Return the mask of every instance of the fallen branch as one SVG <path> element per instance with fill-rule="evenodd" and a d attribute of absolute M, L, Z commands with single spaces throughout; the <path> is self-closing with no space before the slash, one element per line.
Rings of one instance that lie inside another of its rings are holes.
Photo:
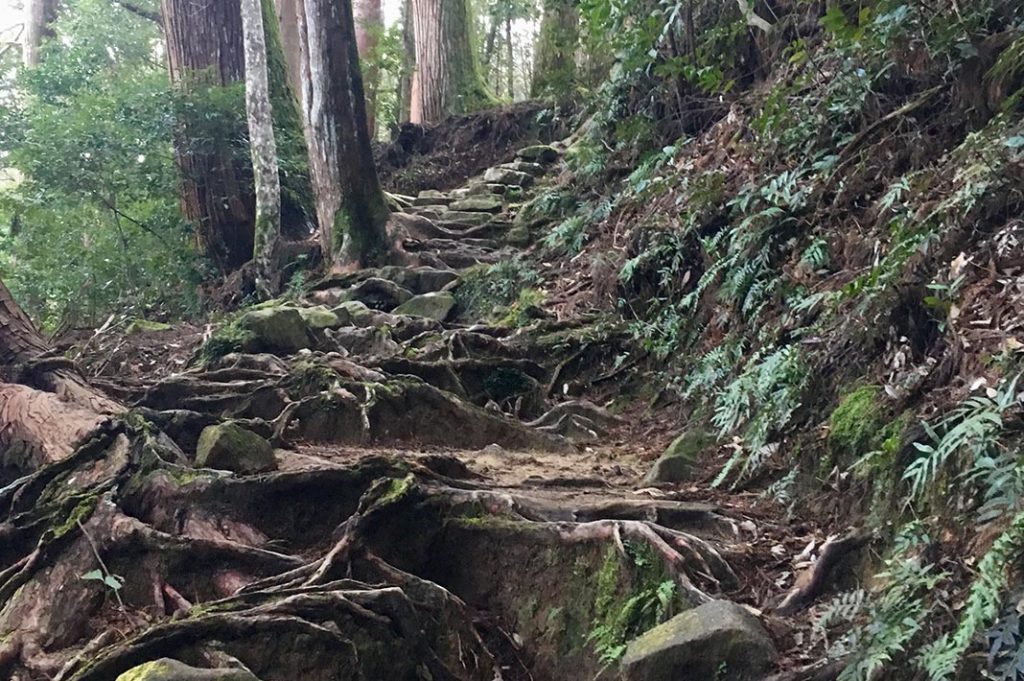
<path fill-rule="evenodd" d="M 813 565 L 797 577 L 796 584 L 775 610 L 775 614 L 781 616 L 791 615 L 808 607 L 821 592 L 825 589 L 830 572 L 845 556 L 865 545 L 870 539 L 870 534 L 861 530 L 854 530 L 842 538 L 827 541 L 822 547 L 819 557 Z"/>

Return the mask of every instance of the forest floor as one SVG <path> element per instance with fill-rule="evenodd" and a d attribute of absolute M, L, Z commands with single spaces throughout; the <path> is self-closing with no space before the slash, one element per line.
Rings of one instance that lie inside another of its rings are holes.
<path fill-rule="evenodd" d="M 531 239 L 516 235 L 518 210 L 557 171 L 559 149 L 546 147 L 464 181 L 462 189 L 401 198 L 407 210 L 394 224 L 413 266 L 340 275 L 315 283 L 297 296 L 212 324 L 95 332 L 64 344 L 91 382 L 162 430 L 128 419 L 78 448 L 0 481 L 0 499 L 8 516 L 0 558 L 0 674 L 16 679 L 157 679 L 143 663 L 170 657 L 198 667 L 245 669 L 242 679 L 572 679 L 611 678 L 628 641 L 674 613 L 720 599 L 743 605 L 752 621 L 707 633 L 685 678 L 814 679 L 807 618 L 770 615 L 810 566 L 809 551 L 830 539 L 814 519 L 795 521 L 754 492 L 717 492 L 699 468 L 683 483 L 646 482 L 652 464 L 680 432 L 670 416 L 629 392 L 644 379 L 639 370 L 619 371 L 609 359 L 618 337 L 605 320 L 574 311 L 532 310 L 538 320 L 518 329 L 494 326 L 490 312 L 475 319 L 458 292 L 485 268 L 531 250 Z M 255 457 L 265 444 L 233 443 L 220 424 L 229 419 L 273 445 L 272 457 Z M 748 646 L 779 650 L 766 664 Z M 547 300 L 565 300 L 566 290 L 553 290 Z"/>

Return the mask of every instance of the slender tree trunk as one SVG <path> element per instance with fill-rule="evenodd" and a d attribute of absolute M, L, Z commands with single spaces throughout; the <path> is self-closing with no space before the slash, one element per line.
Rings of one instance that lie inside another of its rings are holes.
<path fill-rule="evenodd" d="M 401 72 L 398 87 L 398 123 L 409 122 L 411 113 L 412 91 L 414 77 L 416 57 L 415 38 L 411 0 L 404 0 L 402 6 L 402 20 L 403 24 L 402 37 L 403 46 Z"/>
<path fill-rule="evenodd" d="M 515 101 L 514 84 L 514 57 L 512 35 L 512 26 L 511 15 L 505 17 L 505 30 L 507 54 L 507 83 L 508 97 L 510 101 Z"/>
<path fill-rule="evenodd" d="M 195 227 L 199 248 L 223 272 L 234 270 L 250 260 L 254 249 L 255 197 L 253 171 L 246 136 L 246 121 L 239 115 L 243 108 L 240 84 L 245 80 L 244 44 L 240 4 L 237 0 L 162 0 L 169 69 L 172 82 L 198 106 L 185 106 L 179 113 L 175 149 L 181 180 L 181 199 L 183 214 Z M 295 97 L 289 87 L 276 17 L 271 0 L 263 0 L 262 5 L 267 53 L 269 93 L 273 108 L 283 188 L 282 218 L 291 233 L 308 233 L 314 212 L 304 137 Z M 214 101 L 230 102 L 216 110 L 220 117 L 211 122 L 209 97 L 213 95 Z M 239 98 L 235 107 L 234 91 Z"/>
<path fill-rule="evenodd" d="M 290 87 L 295 96 L 299 96 L 301 91 L 301 77 L 300 54 L 296 4 L 295 0 L 275 0 L 275 4 L 280 30 L 281 45 L 284 58 L 287 69 L 288 81 Z"/>
<path fill-rule="evenodd" d="M 386 227 L 389 213 L 374 165 L 367 124 L 364 91 L 358 58 L 352 9 L 348 0 L 300 0 L 300 35 L 303 58 L 303 89 L 312 175 L 325 255 L 336 267 L 369 266 L 384 263 L 391 253 Z"/>
<path fill-rule="evenodd" d="M 33 67 L 38 65 L 40 60 L 39 50 L 43 39 L 53 37 L 51 25 L 56 18 L 57 10 L 57 0 L 25 0 L 25 24 L 22 36 L 22 55 L 24 66 Z"/>
<path fill-rule="evenodd" d="M 493 102 L 480 74 L 470 39 L 470 23 L 468 0 L 412 0 L 416 42 L 416 70 L 414 75 L 411 119 L 414 123 L 436 124 L 449 114 L 469 112 Z"/>
<path fill-rule="evenodd" d="M 280 235 L 280 186 L 277 153 L 268 83 L 265 35 L 260 0 L 240 0 L 244 39 L 246 79 L 246 106 L 251 156 L 253 166 L 255 202 L 254 244 L 253 257 L 257 292 L 265 300 L 274 297 L 278 288 L 274 255 Z"/>
<path fill-rule="evenodd" d="M 483 67 L 485 75 L 489 77 L 493 74 L 494 70 L 493 57 L 499 22 L 495 12 L 490 18 L 490 23 L 485 44 L 484 61 Z"/>
<path fill-rule="evenodd" d="M 576 58 L 579 41 L 579 14 L 575 0 L 544 0 L 543 12 L 531 88 L 531 97 L 552 96 L 563 98 L 571 93 L 577 81 Z"/>
<path fill-rule="evenodd" d="M 376 135 L 376 101 L 380 78 L 380 72 L 377 48 L 383 28 L 383 19 L 381 0 L 352 0 L 356 34 L 356 40 L 360 61 L 363 65 L 363 78 L 366 95 L 367 124 L 371 139 Z"/>

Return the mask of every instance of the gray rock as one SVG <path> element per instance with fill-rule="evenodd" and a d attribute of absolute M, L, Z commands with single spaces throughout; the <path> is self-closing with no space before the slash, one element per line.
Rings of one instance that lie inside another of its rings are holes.
<path fill-rule="evenodd" d="M 349 326 L 359 328 L 378 326 L 394 322 L 395 318 L 390 314 L 371 309 L 359 301 L 346 301 L 332 310 L 341 320 L 341 327 Z"/>
<path fill-rule="evenodd" d="M 205 427 L 200 435 L 196 450 L 196 465 L 202 468 L 210 468 L 230 471 L 242 474 L 253 474 L 276 469 L 276 465 L 271 444 L 264 438 L 230 421 L 222 424 Z"/>
<path fill-rule="evenodd" d="M 321 305 L 316 306 L 299 308 L 299 312 L 309 329 L 316 330 L 320 330 L 328 328 L 337 328 L 342 325 L 340 317 L 325 306 Z"/>
<path fill-rule="evenodd" d="M 540 164 L 523 161 L 517 161 L 509 163 L 503 164 L 498 167 L 537 177 L 544 175 L 546 171 L 544 167 Z"/>
<path fill-rule="evenodd" d="M 620 678 L 624 681 L 707 681 L 711 679 L 728 679 L 732 681 L 747 681 L 757 678 L 770 667 L 776 654 L 774 645 L 759 620 L 743 607 L 729 601 L 715 600 L 685 612 L 654 628 L 630 642 L 620 665 Z"/>
<path fill-rule="evenodd" d="M 487 170 L 484 176 L 484 181 L 490 183 L 526 187 L 532 186 L 534 180 L 534 176 L 530 174 L 506 168 L 498 167 Z"/>
<path fill-rule="evenodd" d="M 451 203 L 452 198 L 445 193 L 435 190 L 425 190 L 420 192 L 416 198 L 412 200 L 412 205 L 417 206 L 443 204 Z"/>
<path fill-rule="evenodd" d="M 464 211 L 494 213 L 499 213 L 503 208 L 503 201 L 495 195 L 489 194 L 488 195 L 472 196 L 453 202 L 450 206 L 451 211 Z"/>
<path fill-rule="evenodd" d="M 277 353 L 292 354 L 312 346 L 313 342 L 304 319 L 297 308 L 281 306 L 252 310 L 240 317 L 237 323 L 239 327 L 251 333 L 254 337 L 255 349 Z"/>
<path fill-rule="evenodd" d="M 378 276 L 392 281 L 416 294 L 423 294 L 440 290 L 459 278 L 459 274 L 453 270 L 424 266 L 416 267 L 386 266 L 378 269 Z"/>
<path fill-rule="evenodd" d="M 492 216 L 488 213 L 456 210 L 451 210 L 443 213 L 438 217 L 439 224 L 457 224 L 469 226 L 480 226 L 485 224 L 491 220 Z"/>
<path fill-rule="evenodd" d="M 119 675 L 115 681 L 260 681 L 257 677 L 245 670 L 224 668 L 216 669 L 203 669 L 190 666 L 170 658 L 163 658 L 139 665 Z"/>
<path fill-rule="evenodd" d="M 377 277 L 372 277 L 364 280 L 355 285 L 342 295 L 345 300 L 362 302 L 372 309 L 388 311 L 410 299 L 413 294 L 407 289 L 389 280 Z"/>
<path fill-rule="evenodd" d="M 556 149 L 548 145 L 533 145 L 522 149 L 517 152 L 517 157 L 531 162 L 540 163 L 552 163 L 558 159 L 558 153 Z"/>
<path fill-rule="evenodd" d="M 455 299 L 452 294 L 440 292 L 433 292 L 414 297 L 394 310 L 394 314 L 422 317 L 441 322 L 448 318 L 455 305 Z"/>
<path fill-rule="evenodd" d="M 683 482 L 689 480 L 693 472 L 697 457 L 705 448 L 715 442 L 714 436 L 701 431 L 682 433 L 672 442 L 650 470 L 643 480 L 643 484 L 674 483 Z"/>

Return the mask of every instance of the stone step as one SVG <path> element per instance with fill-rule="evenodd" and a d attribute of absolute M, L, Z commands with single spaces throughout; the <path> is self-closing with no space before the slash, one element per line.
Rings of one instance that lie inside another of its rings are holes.
<path fill-rule="evenodd" d="M 449 207 L 451 211 L 498 213 L 502 211 L 504 206 L 502 200 L 494 195 L 482 195 L 478 196 L 472 196 L 452 202 Z"/>
<path fill-rule="evenodd" d="M 521 173 L 529 174 L 535 177 L 539 177 L 545 175 L 546 169 L 542 165 L 535 163 L 524 161 L 516 161 L 503 164 L 497 167 Z"/>
<path fill-rule="evenodd" d="M 486 171 L 483 178 L 485 182 L 490 183 L 502 184 L 511 186 L 528 187 L 532 185 L 535 180 L 534 176 L 528 173 L 519 171 L 513 169 L 500 167 L 495 167 Z"/>
<path fill-rule="evenodd" d="M 441 223 L 457 223 L 469 226 L 480 226 L 486 224 L 492 219 L 492 215 L 488 213 L 465 211 L 448 210 L 442 213 L 438 216 L 437 221 Z"/>

